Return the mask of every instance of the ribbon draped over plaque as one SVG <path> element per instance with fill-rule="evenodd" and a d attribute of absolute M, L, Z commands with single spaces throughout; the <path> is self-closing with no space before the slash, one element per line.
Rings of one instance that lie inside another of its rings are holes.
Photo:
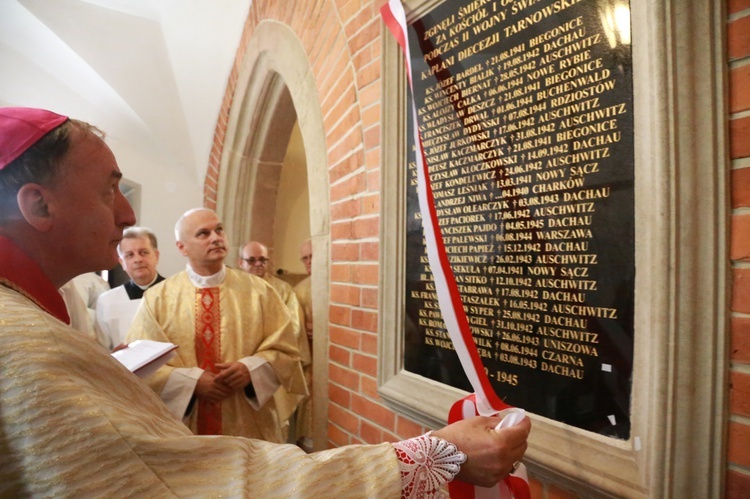
<path fill-rule="evenodd" d="M 410 114 L 414 124 L 414 143 L 418 145 L 416 153 L 417 184 L 419 205 L 422 219 L 428 259 L 432 272 L 441 313 L 451 339 L 465 373 L 475 393 L 455 403 L 450 412 L 449 423 L 477 415 L 492 416 L 510 408 L 496 394 L 490 384 L 474 342 L 454 274 L 450 266 L 437 216 L 425 155 L 418 126 L 416 105 L 412 102 Z M 487 489 L 455 481 L 450 484 L 451 498 L 526 498 L 530 497 L 525 468 L 522 464 L 514 474 L 509 476 L 495 488 Z M 386 25 L 403 50 L 409 84 L 413 92 L 412 71 L 405 13 L 399 0 L 389 0 L 381 9 L 381 14 Z"/>

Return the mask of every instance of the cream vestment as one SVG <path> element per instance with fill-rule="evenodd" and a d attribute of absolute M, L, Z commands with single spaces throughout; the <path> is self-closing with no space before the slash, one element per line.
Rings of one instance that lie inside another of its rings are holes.
<path fill-rule="evenodd" d="M 311 276 L 307 276 L 294 287 L 293 289 L 298 299 L 304 315 L 303 319 L 304 327 L 308 334 L 312 334 L 313 315 L 312 306 Z"/>
<path fill-rule="evenodd" d="M 312 362 L 305 369 L 305 373 L 308 384 L 310 395 L 301 401 L 297 409 L 296 431 L 298 439 L 312 436 Z M 296 295 L 302 308 L 302 314 L 304 326 L 303 329 L 307 331 L 307 334 L 312 334 L 313 322 L 312 317 L 312 302 L 311 277 L 308 276 L 298 283 L 293 289 Z"/>
<path fill-rule="evenodd" d="M 304 315 L 294 290 L 290 284 L 266 272 L 264 278 L 275 290 L 286 305 L 291 317 L 295 336 L 300 354 L 301 363 L 307 379 L 311 363 L 311 355 L 308 340 L 302 323 Z M 283 439 L 288 440 L 289 419 L 293 416 L 297 408 L 310 395 L 302 395 L 288 392 L 281 386 L 274 396 L 279 418 L 282 424 Z M 296 431 L 299 436 L 309 436 L 309 431 L 303 435 Z"/>
<path fill-rule="evenodd" d="M 96 321 L 97 327 L 101 330 L 107 341 L 107 345 L 110 350 L 124 342 L 129 328 L 141 302 L 141 299 L 130 300 L 124 286 L 118 286 L 103 294 L 98 298 L 96 312 Z"/>
<path fill-rule="evenodd" d="M 296 446 L 275 444 L 239 437 L 195 436 L 173 416 L 151 389 L 114 359 L 104 347 L 67 325 L 70 319 L 60 293 L 37 265 L 6 237 L 0 236 L 0 339 L 0 497 L 279 497 L 411 497 L 423 499 L 440 495 L 443 485 L 455 476 L 466 457 L 451 444 L 427 435 L 391 444 L 349 446 L 308 455 Z"/>
<path fill-rule="evenodd" d="M 96 327 L 106 339 L 105 345 L 111 350 L 124 342 L 131 324 L 140 305 L 144 291 L 164 280 L 164 277 L 157 273 L 149 284 L 145 286 L 138 285 L 131 279 L 123 284 L 101 294 L 96 301 L 95 317 Z"/>
<path fill-rule="evenodd" d="M 400 497 L 401 481 L 396 453 L 390 444 L 345 447 L 308 456 L 296 446 L 275 444 L 242 438 L 195 436 L 171 414 L 153 391 L 111 357 L 107 350 L 39 308 L 29 298 L 0 285 L 0 307 L 2 314 L 0 341 L 0 497 L 46 496 L 51 497 L 256 497 Z"/>
<path fill-rule="evenodd" d="M 103 345 L 106 345 L 106 339 L 96 327 L 92 320 L 85 302 L 77 290 L 75 285 L 72 280 L 60 287 L 59 292 L 65 304 L 71 322 L 70 323 L 73 328 L 83 333 Z"/>
<path fill-rule="evenodd" d="M 179 346 L 174 357 L 146 381 L 165 402 L 175 416 L 181 417 L 195 434 L 215 434 L 245 436 L 275 442 L 284 442 L 281 423 L 272 394 L 282 385 L 290 393 L 306 394 L 306 388 L 289 313 L 276 292 L 261 278 L 225 267 L 225 274 L 206 287 L 196 287 L 186 271 L 180 272 L 148 290 L 128 333 L 127 342 L 142 339 L 170 342 Z M 240 361 L 247 366 L 251 374 L 255 397 L 249 397 L 241 391 L 216 404 L 192 399 L 198 379 L 205 370 L 217 371 L 211 367 L 216 363 Z"/>

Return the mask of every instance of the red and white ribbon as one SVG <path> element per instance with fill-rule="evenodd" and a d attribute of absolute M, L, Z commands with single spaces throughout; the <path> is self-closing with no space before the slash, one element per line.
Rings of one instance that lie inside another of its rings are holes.
<path fill-rule="evenodd" d="M 451 410 L 451 422 L 478 415 L 491 416 L 510 408 L 496 395 L 490 383 L 478 353 L 464 309 L 459 290 L 446 252 L 438 219 L 423 147 L 419 131 L 416 107 L 412 99 L 411 117 L 413 121 L 414 141 L 417 146 L 416 162 L 418 182 L 417 189 L 429 264 L 432 272 L 442 317 L 466 375 L 475 393 L 457 402 Z M 522 464 L 518 469 L 495 488 L 487 489 L 458 482 L 451 482 L 451 498 L 508 498 L 525 499 L 530 497 L 525 468 Z M 404 54 L 409 85 L 413 93 L 412 71 L 406 20 L 402 4 L 397 0 L 390 0 L 380 9 L 383 20 L 401 47 Z"/>
<path fill-rule="evenodd" d="M 450 498 L 459 499 L 530 499 L 530 491 L 526 469 L 521 462 L 518 467 L 502 481 L 493 487 L 486 488 L 455 480 L 449 483 Z M 448 422 L 452 423 L 461 420 L 470 418 L 478 415 L 475 400 L 475 395 L 471 394 L 455 403 L 450 410 Z M 518 423 L 523 419 L 525 411 L 521 409 L 509 408 L 502 410 L 497 414 L 504 418 L 497 428 L 507 427 Z"/>
<path fill-rule="evenodd" d="M 429 263 L 432 272 L 442 317 L 466 375 L 476 393 L 477 407 L 480 414 L 487 417 L 509 407 L 499 399 L 490 384 L 474 342 L 455 278 L 448 259 L 440 229 L 426 161 L 418 126 L 416 108 L 412 99 L 412 113 L 414 136 L 414 143 L 418 144 L 416 158 L 418 178 L 418 196 Z M 401 3 L 397 0 L 391 0 L 380 10 L 386 25 L 394 35 L 404 52 L 409 84 L 413 91 L 411 64 L 405 16 Z"/>

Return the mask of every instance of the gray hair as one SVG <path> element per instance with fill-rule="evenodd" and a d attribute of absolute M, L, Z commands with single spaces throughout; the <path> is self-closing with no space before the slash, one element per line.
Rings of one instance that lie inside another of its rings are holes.
<path fill-rule="evenodd" d="M 123 239 L 137 239 L 141 238 L 149 240 L 153 249 L 158 249 L 157 240 L 156 236 L 151 229 L 145 227 L 133 226 L 129 227 L 123 231 Z M 123 255 L 121 249 L 121 242 L 117 247 L 118 254 L 122 259 Z"/>
<path fill-rule="evenodd" d="M 18 207 L 16 198 L 19 191 L 25 184 L 34 183 L 48 186 L 53 184 L 60 174 L 60 164 L 70 148 L 71 131 L 76 128 L 84 132 L 91 133 L 102 139 L 106 136 L 103 131 L 94 126 L 80 120 L 70 119 L 51 131 L 17 158 L 7 165 L 0 173 L 0 223 L 8 222 L 13 215 L 17 213 Z"/>

